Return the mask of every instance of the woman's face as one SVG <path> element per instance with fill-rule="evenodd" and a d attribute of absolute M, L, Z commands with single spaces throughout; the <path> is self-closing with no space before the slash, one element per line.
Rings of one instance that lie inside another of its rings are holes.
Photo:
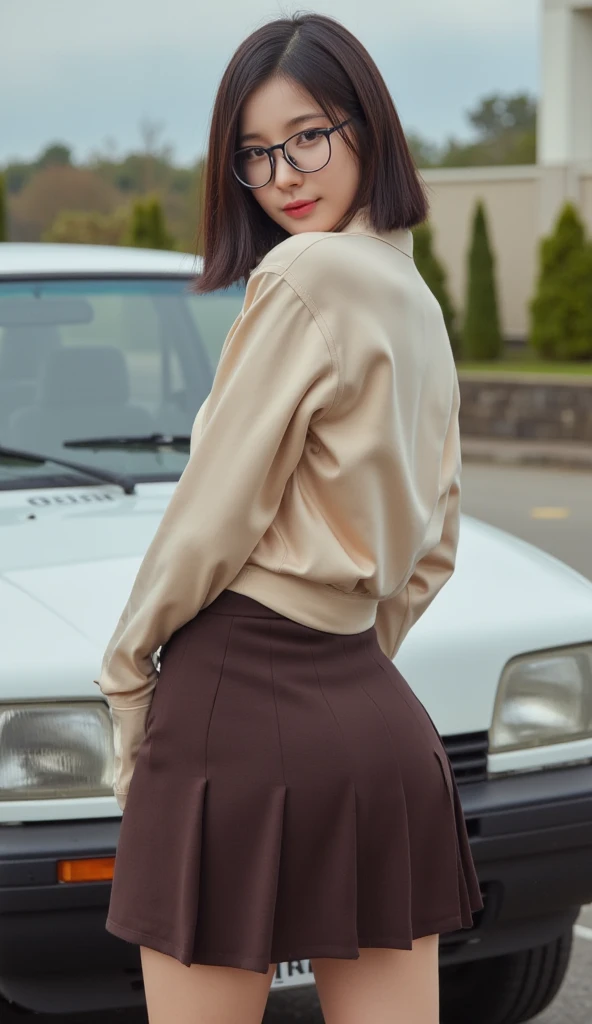
<path fill-rule="evenodd" d="M 331 231 L 347 212 L 357 191 L 359 179 L 359 166 L 357 158 L 336 131 L 330 136 L 331 158 L 324 168 L 307 173 L 296 169 L 285 160 L 280 150 L 274 150 L 275 171 L 269 184 L 252 190 L 253 196 L 270 218 L 292 235 L 308 231 Z M 268 147 L 284 141 L 298 132 L 310 132 L 316 128 L 328 128 L 333 126 L 316 101 L 307 93 L 300 90 L 291 80 L 277 77 L 267 81 L 252 93 L 244 103 L 239 125 L 238 147 Z M 293 156 L 313 145 L 314 136 L 304 135 L 294 141 Z M 286 209 L 288 204 L 310 202 L 298 216 Z M 350 124 L 343 131 L 352 138 Z M 344 114 L 335 124 L 347 119 Z"/>

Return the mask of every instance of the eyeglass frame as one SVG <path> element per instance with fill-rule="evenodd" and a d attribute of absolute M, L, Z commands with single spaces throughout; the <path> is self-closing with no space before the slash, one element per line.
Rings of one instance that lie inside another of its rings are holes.
<path fill-rule="evenodd" d="M 272 152 L 277 149 L 281 149 L 285 160 L 293 168 L 301 173 L 315 173 L 327 166 L 331 159 L 332 153 L 330 135 L 341 129 L 351 122 L 354 118 L 349 118 L 339 124 L 330 128 L 316 128 L 302 129 L 291 136 L 282 143 L 270 147 L 254 146 L 241 147 L 234 152 L 233 156 L 232 171 L 238 182 L 246 188 L 255 189 L 266 187 L 272 180 L 275 174 L 276 162 Z M 305 170 L 294 164 L 284 149 L 291 140 L 307 131 L 314 131 L 326 137 L 329 145 L 329 155 L 327 161 L 318 168 L 311 170 Z M 267 154 L 270 164 L 270 178 L 261 185 L 251 185 L 243 181 L 238 175 L 235 169 L 234 163 L 238 154 L 253 149 L 259 149 Z"/>

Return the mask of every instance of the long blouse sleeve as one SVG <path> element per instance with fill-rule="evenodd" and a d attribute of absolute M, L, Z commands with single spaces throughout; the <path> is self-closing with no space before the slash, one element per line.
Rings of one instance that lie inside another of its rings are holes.
<path fill-rule="evenodd" d="M 443 448 L 438 502 L 426 533 L 424 544 L 408 581 L 396 594 L 379 601 L 375 626 L 380 647 L 391 660 L 395 657 L 411 627 L 417 622 L 452 575 L 455 567 L 460 525 L 461 473 L 461 451 L 459 425 L 460 396 L 458 382 L 455 378 L 452 412 Z"/>
<path fill-rule="evenodd" d="M 333 352 L 318 319 L 284 277 L 261 269 L 249 279 L 242 314 L 234 323 L 224 345 L 210 393 L 198 412 L 192 432 L 189 459 L 138 572 L 130 594 L 105 653 L 97 684 L 108 699 L 113 720 L 115 756 L 114 793 L 123 809 L 137 752 L 144 736 L 146 719 L 157 677 L 152 655 L 182 626 L 219 595 L 236 576 L 275 517 L 284 489 L 302 454 L 310 422 L 330 410 L 338 390 L 339 374 Z"/>

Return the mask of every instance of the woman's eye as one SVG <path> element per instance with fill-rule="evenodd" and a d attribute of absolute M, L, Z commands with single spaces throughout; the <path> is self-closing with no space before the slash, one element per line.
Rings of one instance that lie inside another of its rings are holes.
<path fill-rule="evenodd" d="M 321 137 L 321 133 L 317 130 L 308 130 L 301 133 L 298 139 L 298 143 L 304 143 L 317 141 L 317 139 Z"/>
<path fill-rule="evenodd" d="M 244 157 L 247 161 L 255 159 L 259 159 L 265 155 L 265 151 L 261 148 L 252 148 L 244 152 Z"/>

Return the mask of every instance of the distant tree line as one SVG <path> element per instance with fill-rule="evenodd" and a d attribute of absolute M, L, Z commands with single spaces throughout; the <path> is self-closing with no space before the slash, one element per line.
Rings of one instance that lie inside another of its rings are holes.
<path fill-rule="evenodd" d="M 147 244 L 146 226 L 139 228 L 143 207 L 156 205 L 161 209 L 155 216 L 163 222 L 150 242 L 152 247 L 160 247 L 159 238 L 166 239 L 170 248 L 194 251 L 202 199 L 203 159 L 188 167 L 174 166 L 170 147 L 157 144 L 158 126 L 149 121 L 142 124 L 143 149 L 117 158 L 112 144 L 107 145 L 106 151 L 95 151 L 84 164 L 75 164 L 70 147 L 58 141 L 47 146 L 36 160 L 29 162 L 11 162 L 3 170 L 6 193 L 6 234 L 13 241 L 38 241 L 83 242 L 98 244 L 137 244 L 129 240 L 142 236 Z"/>
<path fill-rule="evenodd" d="M 175 166 L 171 147 L 158 141 L 164 126 L 145 119 L 140 126 L 142 146 L 137 150 L 118 157 L 115 146 L 109 139 L 82 164 L 74 164 L 71 147 L 60 141 L 51 142 L 33 162 L 12 161 L 3 168 L 6 191 L 5 233 L 14 241 L 66 241 L 123 244 L 130 235 L 130 221 L 136 218 L 134 203 L 157 199 L 161 206 L 165 233 L 169 233 L 174 248 L 195 251 L 199 216 L 202 202 L 204 159 L 200 157 L 189 167 Z M 490 165 L 504 163 L 533 163 L 536 159 L 536 100 L 527 94 L 506 95 L 496 94 L 483 98 L 467 115 L 473 137 L 471 142 L 462 143 L 452 137 L 442 146 L 433 145 L 415 132 L 406 132 L 417 166 L 422 167 Z"/>
<path fill-rule="evenodd" d="M 531 164 L 536 163 L 536 146 L 537 102 L 534 97 L 521 93 L 506 96 L 496 93 L 481 99 L 476 107 L 466 113 L 475 139 L 469 142 L 461 142 L 450 136 L 441 147 L 428 142 L 415 132 L 405 132 L 418 167 L 456 167 Z"/>

